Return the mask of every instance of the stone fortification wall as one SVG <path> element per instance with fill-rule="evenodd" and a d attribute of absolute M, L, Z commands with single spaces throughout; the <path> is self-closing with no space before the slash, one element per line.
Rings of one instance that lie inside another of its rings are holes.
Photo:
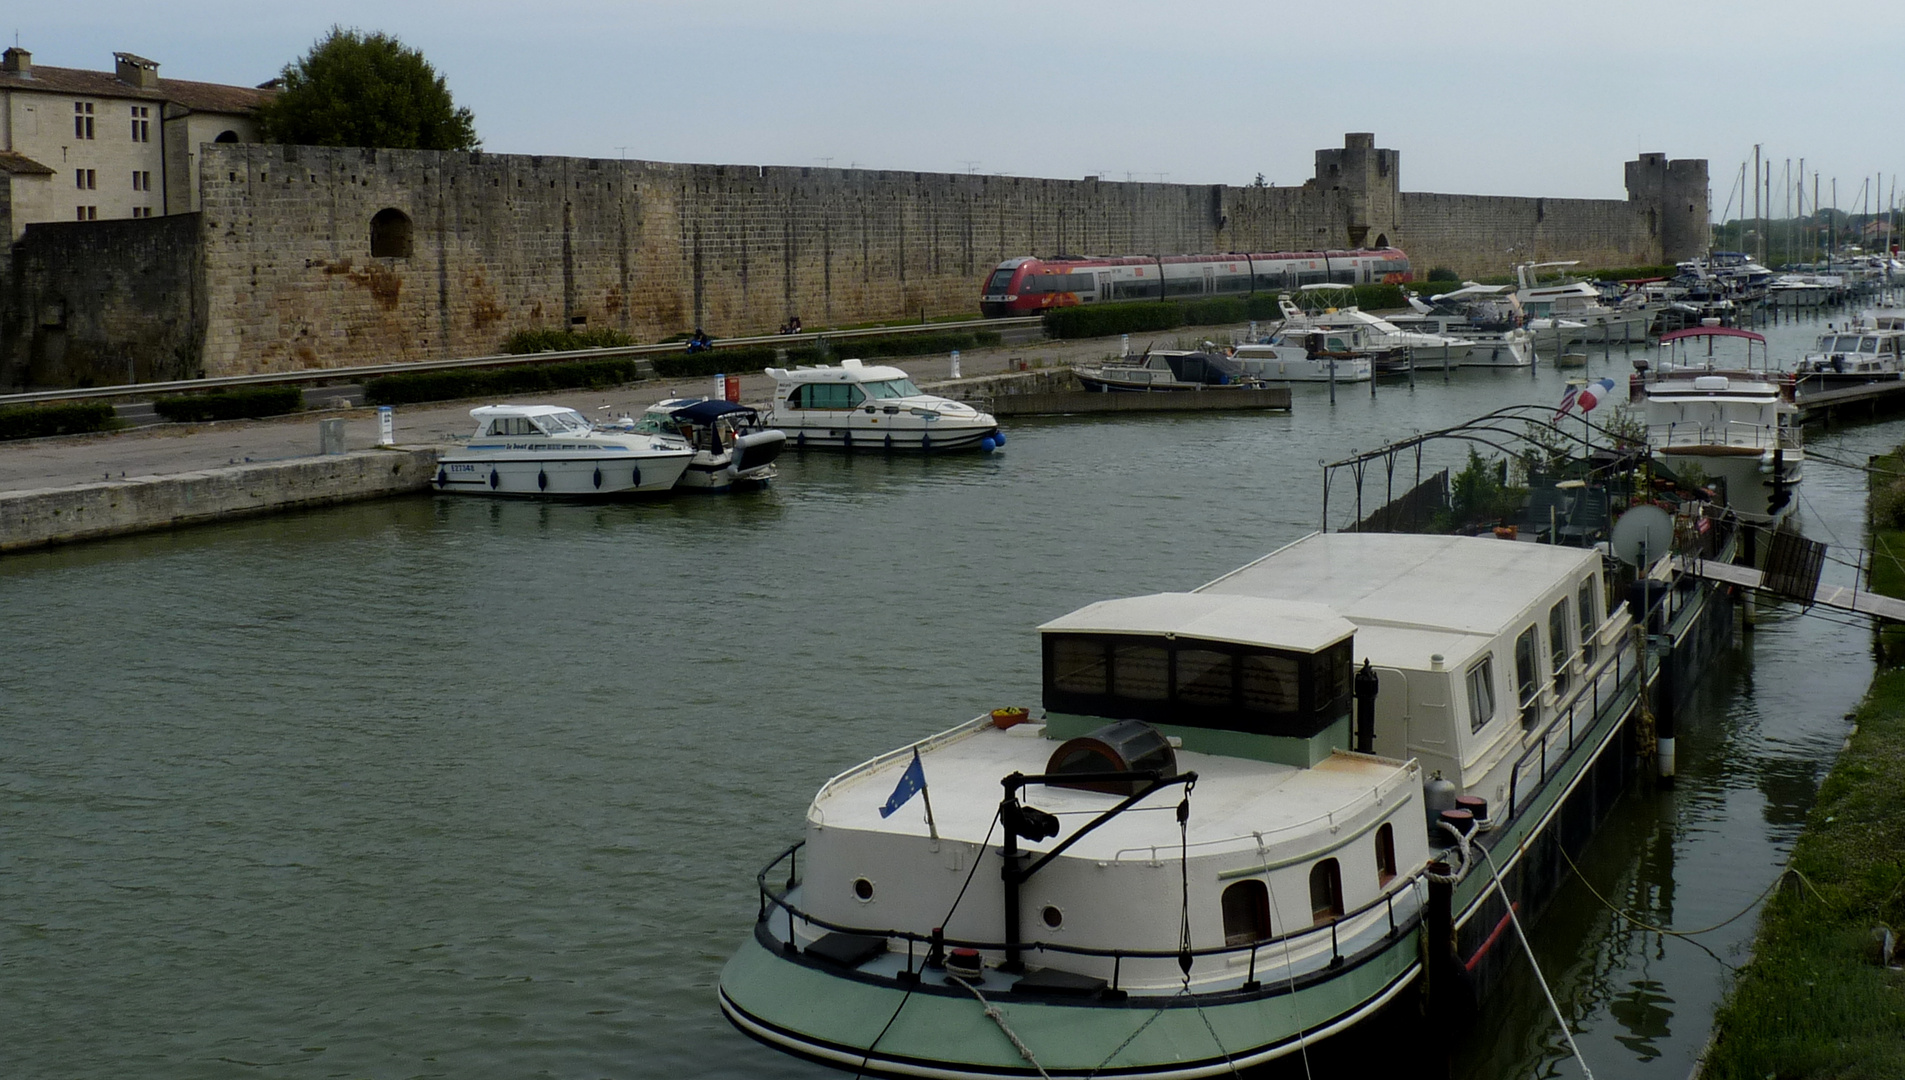
<path fill-rule="evenodd" d="M 33 227 L 13 255 L 11 281 L 0 280 L 0 385 L 120 382 L 129 368 L 141 378 L 223 375 L 494 354 L 511 332 L 531 328 L 613 328 L 649 342 L 701 326 L 719 338 L 772 331 L 792 314 L 811 327 L 975 312 L 982 279 L 1002 259 L 1023 255 L 1262 251 L 1400 245 L 1421 271 L 1444 264 L 1467 276 L 1508 271 L 1517 260 L 1575 258 L 1603 266 L 1659 262 L 1664 250 L 1703 233 L 1705 164 L 1649 155 L 1628 165 L 1629 200 L 1557 200 L 1401 193 L 1398 156 L 1365 132 L 1317 155 L 1317 176 L 1300 187 L 1235 187 L 836 169 L 703 165 L 482 154 L 225 144 L 204 145 L 197 216 Z M 59 327 L 44 321 L 55 306 L 64 310 Z"/>
<path fill-rule="evenodd" d="M 538 327 L 613 327 L 648 341 L 701 326 L 719 337 L 771 331 L 794 314 L 810 326 L 973 312 L 984 273 L 1003 259 L 1020 254 L 1166 252 L 1341 246 L 1336 193 L 1292 188 L 1237 188 L 856 170 L 693 165 L 499 155 L 238 145 L 208 145 L 202 182 L 208 282 L 216 314 L 206 341 L 206 369 L 224 374 L 493 353 L 510 331 Z M 394 211 L 408 224 L 408 254 L 373 255 L 372 219 Z"/>
<path fill-rule="evenodd" d="M 10 251 L 9 272 L 0 279 L 0 387 L 71 386 L 189 378 L 198 372 L 206 315 L 198 215 L 176 215 L 171 217 L 30 225 Z"/>
<path fill-rule="evenodd" d="M 1418 277 L 1435 267 L 1450 267 L 1466 278 L 1511 272 L 1516 263 L 1578 259 L 1587 267 L 1618 267 L 1659 263 L 1662 245 L 1645 206 L 1629 201 L 1526 198 L 1405 192 L 1401 197 L 1400 236 Z"/>

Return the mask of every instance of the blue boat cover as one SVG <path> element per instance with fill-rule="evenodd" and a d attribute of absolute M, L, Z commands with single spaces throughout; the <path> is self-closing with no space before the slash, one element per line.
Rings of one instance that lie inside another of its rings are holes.
<path fill-rule="evenodd" d="M 754 413 L 753 409 L 740 404 L 723 400 L 703 400 L 671 412 L 670 416 L 675 419 L 692 423 L 707 423 L 719 417 L 739 412 Z"/>

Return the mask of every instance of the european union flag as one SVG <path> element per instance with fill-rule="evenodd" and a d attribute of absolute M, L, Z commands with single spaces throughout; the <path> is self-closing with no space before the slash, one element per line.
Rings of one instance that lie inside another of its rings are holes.
<path fill-rule="evenodd" d="M 883 818 L 889 817 L 926 786 L 923 768 L 917 749 L 915 749 L 912 762 L 903 773 L 886 803 L 880 808 L 880 813 Z"/>

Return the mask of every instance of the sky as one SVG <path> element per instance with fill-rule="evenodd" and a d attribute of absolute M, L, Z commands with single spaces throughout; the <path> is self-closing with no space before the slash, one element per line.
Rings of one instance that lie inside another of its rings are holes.
<path fill-rule="evenodd" d="M 17 1 L 0 18 L 0 31 L 46 65 L 111 70 L 114 50 L 160 61 L 162 76 L 252 86 L 274 77 L 334 24 L 391 34 L 424 53 L 474 118 L 486 151 L 730 164 L 801 165 L 1205 183 L 1297 185 L 1313 175 L 1315 149 L 1341 146 L 1344 132 L 1374 132 L 1377 146 L 1399 150 L 1403 191 L 1622 199 L 1623 163 L 1645 150 L 1709 160 L 1714 216 L 1739 217 L 1741 168 L 1758 144 L 1772 165 L 1773 216 L 1785 216 L 1787 176 L 1819 172 L 1826 203 L 1837 176 L 1840 208 L 1857 209 L 1862 186 L 1883 183 L 1886 204 L 1905 159 L 1898 114 L 1905 7 L 1894 0 L 1823 0 L 1798 6 L 1766 0 L 1609 0 L 1572 4 L 1404 0 L 961 3 L 854 0 L 546 0 L 530 5 L 488 0 L 352 0 L 282 6 L 247 0 L 171 0 L 158 9 L 128 0 Z"/>

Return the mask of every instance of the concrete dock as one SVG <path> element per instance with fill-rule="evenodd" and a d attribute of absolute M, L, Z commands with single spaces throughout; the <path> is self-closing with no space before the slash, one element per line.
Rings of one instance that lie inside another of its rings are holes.
<path fill-rule="evenodd" d="M 162 424 L 123 431 L 0 443 L 0 553 L 273 512 L 424 491 L 432 480 L 438 449 L 468 437 L 473 427 L 468 409 L 487 400 L 398 407 L 395 413 L 395 447 L 379 449 L 376 410 L 363 408 L 315 410 L 280 418 L 198 424 Z M 964 352 L 962 380 L 949 381 L 949 358 L 931 357 L 883 361 L 905 369 L 927 390 L 951 396 L 1002 400 L 1014 391 L 1064 385 L 1070 363 L 1103 360 L 1119 343 L 1111 339 L 1015 344 Z M 605 390 L 575 389 L 513 399 L 520 404 L 565 404 L 593 417 L 634 416 L 659 399 L 712 393 L 712 378 L 645 381 Z M 344 420 L 346 454 L 320 455 L 319 420 Z M 742 400 L 764 402 L 772 392 L 772 380 L 758 372 L 742 377 Z M 1170 347 L 1171 335 L 1159 334 L 1156 347 Z"/>

